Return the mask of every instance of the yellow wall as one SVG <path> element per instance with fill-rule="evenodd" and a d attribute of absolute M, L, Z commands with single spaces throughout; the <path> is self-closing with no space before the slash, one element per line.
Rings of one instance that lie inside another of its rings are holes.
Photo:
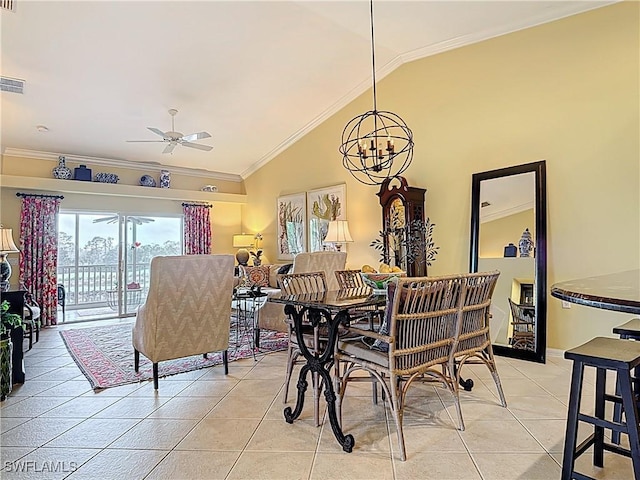
<path fill-rule="evenodd" d="M 480 224 L 479 245 L 479 257 L 490 257 L 499 258 L 504 256 L 504 247 L 511 243 L 517 247 L 523 232 L 527 227 L 532 235 L 532 240 L 535 245 L 535 221 L 533 209 L 529 209 L 522 212 L 495 220 L 486 222 Z M 520 255 L 518 250 L 516 255 Z"/>
<path fill-rule="evenodd" d="M 548 201 L 548 286 L 559 281 L 640 268 L 639 39 L 639 5 L 635 2 L 624 2 L 430 57 L 405 65 L 377 84 L 379 108 L 400 114 L 412 129 L 416 140 L 414 161 L 405 175 L 411 185 L 427 188 L 426 213 L 436 225 L 434 238 L 441 251 L 428 273 L 437 274 L 468 271 L 471 174 L 482 171 L 547 159 Z M 369 244 L 379 231 L 382 217 L 375 188 L 358 183 L 342 168 L 338 148 L 343 127 L 354 116 L 371 109 L 371 93 L 367 92 L 245 180 L 248 202 L 243 208 L 243 223 L 246 231 L 263 231 L 268 256 L 274 256 L 276 235 L 275 212 L 276 196 L 347 182 L 347 216 L 354 241 L 348 248 L 348 265 L 376 264 L 378 257 Z M 548 347 L 566 349 L 598 335 L 611 335 L 611 328 L 625 320 L 628 316 L 574 305 L 571 310 L 562 310 L 559 301 L 549 296 Z"/>

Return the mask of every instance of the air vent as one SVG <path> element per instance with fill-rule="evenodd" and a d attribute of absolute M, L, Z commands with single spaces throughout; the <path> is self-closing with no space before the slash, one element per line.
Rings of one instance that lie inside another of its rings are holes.
<path fill-rule="evenodd" d="M 25 81 L 24 80 L 6 77 L 0 77 L 0 90 L 4 92 L 9 92 L 14 93 L 23 94 Z"/>
<path fill-rule="evenodd" d="M 16 0 L 0 0 L 0 9 L 15 12 L 15 10 Z"/>

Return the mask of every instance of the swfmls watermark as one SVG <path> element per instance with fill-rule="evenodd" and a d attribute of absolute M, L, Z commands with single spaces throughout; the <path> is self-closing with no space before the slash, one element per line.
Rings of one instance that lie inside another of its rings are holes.
<path fill-rule="evenodd" d="M 77 462 L 71 461 L 39 461 L 18 460 L 14 461 L 7 461 L 3 462 L 3 467 L 5 472 L 30 473 L 71 473 L 77 470 L 79 466 Z"/>

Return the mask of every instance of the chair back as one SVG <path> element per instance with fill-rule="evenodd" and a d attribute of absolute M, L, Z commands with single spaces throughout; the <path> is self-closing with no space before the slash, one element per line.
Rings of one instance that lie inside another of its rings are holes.
<path fill-rule="evenodd" d="M 338 283 L 339 289 L 354 289 L 367 288 L 362 278 L 361 271 L 359 270 L 336 270 L 335 273 L 336 279 Z"/>
<path fill-rule="evenodd" d="M 325 275 L 327 290 L 339 290 L 338 282 L 333 272 L 345 269 L 347 254 L 346 252 L 342 252 L 320 251 L 322 252 L 298 253 L 294 259 L 292 274 L 323 271 Z"/>
<path fill-rule="evenodd" d="M 491 343 L 489 331 L 490 310 L 491 300 L 500 273 L 500 271 L 473 273 L 463 275 L 464 281 L 462 304 L 462 316 L 458 341 L 456 348 L 456 356 L 462 356 L 485 350 Z"/>
<path fill-rule="evenodd" d="M 515 332 L 526 332 L 533 331 L 534 318 L 529 312 L 520 305 L 513 302 L 511 298 L 507 298 L 509 303 L 513 319 L 512 324 Z"/>
<path fill-rule="evenodd" d="M 433 365 L 445 363 L 449 360 L 458 331 L 458 325 L 460 317 L 463 280 L 460 276 L 449 276 L 445 277 L 399 277 L 397 284 L 389 284 L 388 293 L 387 314 L 390 314 L 389 368 L 396 375 L 410 375 L 422 373 Z"/>
<path fill-rule="evenodd" d="M 233 255 L 187 255 L 185 256 L 162 256 L 154 257 L 151 262 L 149 288 L 145 303 L 139 307 L 133 332 L 133 340 L 134 348 L 141 352 L 152 362 L 156 362 L 193 355 L 227 350 L 229 342 L 231 303 L 233 292 L 233 273 L 234 259 Z"/>
<path fill-rule="evenodd" d="M 309 293 L 323 292 L 327 291 L 327 286 L 325 273 L 322 270 L 317 272 L 298 273 L 279 275 L 277 279 L 283 295 L 293 295 Z"/>

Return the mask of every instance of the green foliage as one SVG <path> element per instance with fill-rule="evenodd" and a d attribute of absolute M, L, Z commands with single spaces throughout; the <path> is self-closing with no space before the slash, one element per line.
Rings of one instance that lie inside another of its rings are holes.
<path fill-rule="evenodd" d="M 22 318 L 20 315 L 8 312 L 10 305 L 8 301 L 4 300 L 1 304 L 0 312 L 0 336 L 5 337 L 7 336 L 11 329 L 16 328 L 22 326 Z"/>

